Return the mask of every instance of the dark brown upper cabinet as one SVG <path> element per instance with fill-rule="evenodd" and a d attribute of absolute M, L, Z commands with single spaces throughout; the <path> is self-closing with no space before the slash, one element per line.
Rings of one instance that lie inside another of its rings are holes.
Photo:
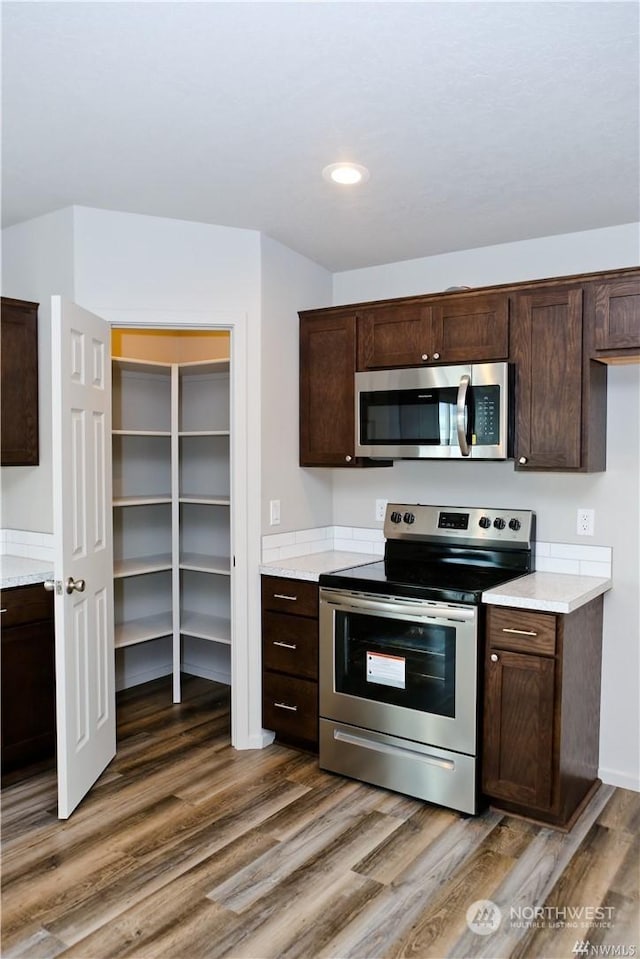
<path fill-rule="evenodd" d="M 355 442 L 354 380 L 356 356 L 356 313 L 327 312 L 321 311 L 316 315 L 312 313 L 300 314 L 300 466 L 357 466 L 354 450 Z"/>
<path fill-rule="evenodd" d="M 523 292 L 514 296 L 511 320 L 511 356 L 516 368 L 515 466 L 521 470 L 596 471 L 605 469 L 606 394 L 606 366 L 589 361 L 589 350 L 585 348 L 589 334 L 584 318 L 585 286 L 576 284 Z"/>
<path fill-rule="evenodd" d="M 640 277 L 628 277 L 595 284 L 593 288 L 594 308 L 594 358 L 612 362 L 637 361 L 640 357 Z"/>
<path fill-rule="evenodd" d="M 38 304 L 20 300 L 2 297 L 0 330 L 1 370 L 0 388 L 1 398 L 0 466 L 36 466 L 39 462 L 38 391 L 38 351 L 37 324 Z"/>
<path fill-rule="evenodd" d="M 400 302 L 358 310 L 358 370 L 424 365 L 428 363 L 445 363 L 449 364 L 502 360 L 507 359 L 509 346 L 508 324 L 509 320 L 509 299 L 507 294 L 460 294 L 450 297 L 436 297 L 420 302 Z"/>

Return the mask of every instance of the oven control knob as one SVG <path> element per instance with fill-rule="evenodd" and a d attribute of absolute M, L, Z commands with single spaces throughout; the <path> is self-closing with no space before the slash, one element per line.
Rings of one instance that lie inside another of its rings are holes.
<path fill-rule="evenodd" d="M 411 525 L 415 522 L 415 518 L 414 514 L 410 512 L 406 512 L 403 517 L 404 521 L 407 525 Z"/>
<path fill-rule="evenodd" d="M 483 529 L 488 529 L 491 525 L 491 519 L 486 516 L 482 516 L 479 521 L 479 526 Z"/>
<path fill-rule="evenodd" d="M 506 524 L 505 520 L 501 518 L 496 518 L 493 524 L 495 529 L 501 530 L 505 528 Z"/>
<path fill-rule="evenodd" d="M 521 527 L 521 523 L 518 519 L 514 518 L 509 521 L 509 528 L 514 531 L 519 531 Z"/>
<path fill-rule="evenodd" d="M 392 523 L 396 524 L 400 523 L 402 519 L 402 515 L 400 512 L 394 511 L 390 514 L 390 519 Z"/>

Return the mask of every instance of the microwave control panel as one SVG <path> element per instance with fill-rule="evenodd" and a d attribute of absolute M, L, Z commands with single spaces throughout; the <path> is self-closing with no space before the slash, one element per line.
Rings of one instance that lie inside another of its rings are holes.
<path fill-rule="evenodd" d="M 473 443 L 479 445 L 497 445 L 500 441 L 500 386 L 481 386 L 473 388 Z"/>

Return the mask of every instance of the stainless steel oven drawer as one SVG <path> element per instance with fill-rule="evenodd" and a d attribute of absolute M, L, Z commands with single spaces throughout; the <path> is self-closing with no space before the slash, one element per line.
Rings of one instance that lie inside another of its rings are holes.
<path fill-rule="evenodd" d="M 469 814 L 476 814 L 478 810 L 476 774 L 476 761 L 474 757 L 320 718 L 319 764 L 321 768 Z"/>

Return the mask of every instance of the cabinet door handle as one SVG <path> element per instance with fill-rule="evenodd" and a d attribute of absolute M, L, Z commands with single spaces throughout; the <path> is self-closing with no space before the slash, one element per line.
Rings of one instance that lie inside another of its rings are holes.
<path fill-rule="evenodd" d="M 298 707 L 279 702 L 274 702 L 274 706 L 278 708 L 284 709 L 290 711 L 297 712 Z"/>
<path fill-rule="evenodd" d="M 290 644 L 280 641 L 273 641 L 273 646 L 294 650 L 298 649 L 296 644 Z"/>
<path fill-rule="evenodd" d="M 529 630 L 525 630 L 514 628 L 502 628 L 502 632 L 513 634 L 526 636 L 537 637 L 538 633 L 535 631 Z"/>
<path fill-rule="evenodd" d="M 274 598 L 277 599 L 295 602 L 297 599 L 297 595 L 278 594 L 274 594 Z"/>
<path fill-rule="evenodd" d="M 528 461 L 527 457 L 523 455 L 519 457 L 518 462 L 521 465 L 526 465 Z"/>
<path fill-rule="evenodd" d="M 491 654 L 490 658 L 492 662 L 498 662 L 499 660 L 499 658 L 498 654 L 494 653 L 492 654 Z"/>
<path fill-rule="evenodd" d="M 345 457 L 345 461 L 347 462 L 351 462 L 352 460 L 352 456 L 348 454 Z"/>

